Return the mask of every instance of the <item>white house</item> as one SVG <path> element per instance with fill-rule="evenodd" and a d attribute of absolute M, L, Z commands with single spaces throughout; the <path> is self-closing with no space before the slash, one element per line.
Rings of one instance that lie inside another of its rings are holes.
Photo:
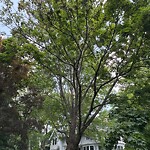
<path fill-rule="evenodd" d="M 119 143 L 115 146 L 114 150 L 123 150 L 125 147 L 125 141 L 124 143 L 122 136 L 118 142 Z"/>
<path fill-rule="evenodd" d="M 79 142 L 79 146 L 80 150 L 101 150 L 100 145 L 99 143 L 92 139 L 84 136 L 81 138 L 80 144 Z M 66 145 L 67 147 L 65 139 L 61 139 L 61 140 L 56 137 L 51 141 L 50 148 L 49 146 L 47 150 L 66 150 Z M 114 149 L 112 150 L 123 150 L 125 148 L 125 144 L 122 139 L 122 137 L 119 142 L 118 140 L 118 143 Z"/>

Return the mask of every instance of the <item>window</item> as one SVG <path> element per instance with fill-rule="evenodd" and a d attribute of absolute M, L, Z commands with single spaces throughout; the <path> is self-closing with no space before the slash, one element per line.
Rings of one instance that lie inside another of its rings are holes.
<path fill-rule="evenodd" d="M 55 146 L 57 143 L 57 138 L 55 138 Z"/>
<path fill-rule="evenodd" d="M 90 146 L 90 150 L 94 150 L 94 146 Z"/>
<path fill-rule="evenodd" d="M 57 138 L 53 139 L 53 145 L 56 145 L 57 143 Z"/>
<path fill-rule="evenodd" d="M 122 150 L 124 148 L 121 146 L 117 146 L 117 150 Z"/>
<path fill-rule="evenodd" d="M 94 146 L 84 146 L 83 149 L 86 150 L 94 150 Z"/>

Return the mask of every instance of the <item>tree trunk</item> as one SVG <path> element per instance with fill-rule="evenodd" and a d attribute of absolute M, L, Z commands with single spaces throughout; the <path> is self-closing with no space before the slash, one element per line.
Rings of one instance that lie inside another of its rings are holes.
<path fill-rule="evenodd" d="M 21 135 L 21 140 L 19 146 L 20 150 L 28 150 L 28 139 L 27 135 Z"/>
<path fill-rule="evenodd" d="M 67 147 L 66 150 L 79 150 L 79 143 L 77 143 L 73 141 L 74 142 L 71 142 L 67 143 Z"/>
<path fill-rule="evenodd" d="M 28 139 L 28 135 L 27 126 L 24 124 L 23 123 L 23 128 L 22 128 L 20 136 L 21 138 L 19 145 L 19 149 L 22 150 L 28 150 L 29 143 L 27 142 L 29 142 Z"/>
<path fill-rule="evenodd" d="M 66 150 L 79 150 L 79 143 L 81 139 L 81 136 L 77 134 L 70 134 L 70 135 L 66 140 L 67 146 Z"/>

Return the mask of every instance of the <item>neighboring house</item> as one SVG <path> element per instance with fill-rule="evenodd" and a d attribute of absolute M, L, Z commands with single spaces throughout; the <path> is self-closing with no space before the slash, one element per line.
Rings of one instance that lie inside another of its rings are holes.
<path fill-rule="evenodd" d="M 113 150 L 123 150 L 125 147 L 125 143 L 122 138 L 118 141 L 118 143 L 114 148 Z"/>
<path fill-rule="evenodd" d="M 101 150 L 99 148 L 99 144 L 93 140 L 86 137 L 82 137 L 80 143 L 79 144 L 80 150 Z M 66 148 L 67 144 L 66 144 L 65 140 L 60 140 L 56 138 L 55 137 L 52 141 L 50 146 L 50 150 L 66 150 Z"/>
<path fill-rule="evenodd" d="M 100 144 L 94 140 L 90 138 L 83 136 L 81 139 L 80 144 L 79 142 L 79 146 L 80 150 L 103 150 L 100 148 Z M 61 140 L 56 137 L 52 139 L 51 142 L 50 146 L 48 146 L 46 150 L 66 150 L 66 145 L 67 147 L 65 140 L 66 139 L 61 139 Z M 118 143 L 113 150 L 123 150 L 125 148 L 125 144 L 122 139 L 122 137 L 119 142 L 118 140 Z"/>

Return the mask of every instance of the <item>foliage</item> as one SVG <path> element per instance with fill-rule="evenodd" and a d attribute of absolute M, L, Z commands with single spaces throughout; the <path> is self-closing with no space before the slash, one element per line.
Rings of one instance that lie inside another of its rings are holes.
<path fill-rule="evenodd" d="M 37 116 L 33 116 L 33 110 L 35 111 L 37 109 L 41 108 L 43 97 L 39 94 L 40 90 L 34 86 L 29 82 L 30 77 L 29 73 L 31 73 L 30 71 L 30 67 L 31 67 L 21 56 L 18 51 L 20 51 L 21 47 L 17 43 L 16 39 L 12 38 L 8 38 L 8 39 L 2 41 L 2 44 L 0 48 L 0 64 L 1 68 L 0 73 L 0 114 L 1 114 L 0 119 L 0 132 L 1 136 L 0 143 L 1 149 L 21 149 L 21 148 L 26 150 L 28 146 L 28 134 L 29 130 L 41 130 L 41 128 L 42 122 L 40 122 L 38 117 Z"/>
<path fill-rule="evenodd" d="M 150 91 L 149 79 L 150 71 L 149 73 L 149 68 L 148 66 L 138 70 L 138 74 L 133 73 L 127 81 L 125 86 L 127 86 L 127 88 L 122 90 L 117 96 L 117 98 L 115 98 L 114 107 L 111 112 L 111 118 L 114 118 L 116 121 L 116 127 L 112 130 L 111 131 L 110 135 L 113 136 L 109 139 L 111 140 L 116 135 L 121 136 L 125 139 L 126 145 L 126 149 L 134 149 L 138 148 L 144 150 L 149 149 L 149 134 L 150 114 L 150 110 L 149 112 L 150 106 L 150 98 L 149 89 Z M 134 78 L 134 80 L 130 79 Z"/>
<path fill-rule="evenodd" d="M 99 114 L 91 124 L 91 126 L 89 126 L 84 135 L 91 138 L 92 139 L 93 139 L 97 142 L 98 142 L 100 147 L 102 148 L 100 149 L 106 149 L 107 140 L 106 140 L 108 136 L 108 134 L 111 128 L 112 129 L 114 127 L 115 123 L 115 121 L 109 119 L 109 110 L 105 109 L 107 110 L 105 110 Z"/>

